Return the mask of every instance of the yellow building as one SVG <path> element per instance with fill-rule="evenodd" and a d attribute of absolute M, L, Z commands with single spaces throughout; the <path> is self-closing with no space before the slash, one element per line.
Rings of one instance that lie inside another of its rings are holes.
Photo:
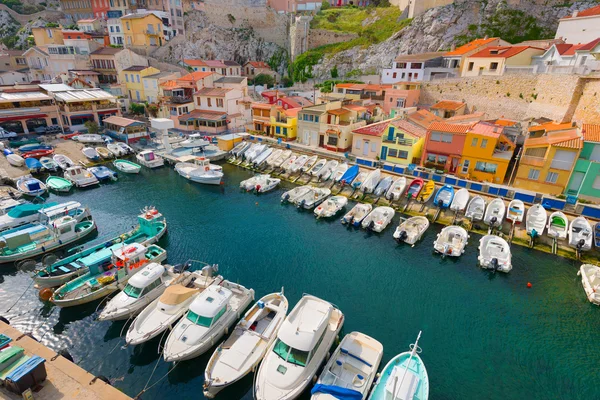
<path fill-rule="evenodd" d="M 296 140 L 297 134 L 297 114 L 302 108 L 285 109 L 281 106 L 264 103 L 254 103 L 251 107 L 252 111 L 253 127 L 252 132 L 256 134 L 261 134 L 277 138 L 281 138 L 284 141 L 291 141 Z"/>
<path fill-rule="evenodd" d="M 478 181 L 490 182 L 500 184 L 504 183 L 509 163 L 513 155 L 515 144 L 505 135 L 503 126 L 485 122 L 479 122 L 467 131 L 462 154 L 460 165 L 456 172 L 459 176 Z"/>
<path fill-rule="evenodd" d="M 144 76 L 153 75 L 161 72 L 156 68 L 148 66 L 132 66 L 122 70 L 120 80 L 125 83 L 127 93 L 130 99 L 135 102 L 143 102 L 147 100 L 144 87 L 143 78 Z"/>
<path fill-rule="evenodd" d="M 394 119 L 391 120 L 382 136 L 382 146 L 380 159 L 391 163 L 407 165 L 410 164 L 418 164 L 422 154 L 425 138 L 427 132 L 424 128 L 405 119 Z"/>
<path fill-rule="evenodd" d="M 579 130 L 569 124 L 558 124 L 550 123 L 530 128 L 530 136 L 524 143 L 515 180 L 513 186 L 537 192 L 557 195 L 563 193 L 570 179 L 574 165 L 583 146 L 583 139 Z"/>
<path fill-rule="evenodd" d="M 62 27 L 52 25 L 48 27 L 37 27 L 31 28 L 31 30 L 36 46 L 52 45 L 53 44 L 61 45 L 64 44 L 64 37 L 62 31 Z"/>
<path fill-rule="evenodd" d="M 123 29 L 125 47 L 129 47 L 162 46 L 165 40 L 163 30 L 162 20 L 154 14 L 150 13 L 142 14 L 132 14 L 121 17 Z"/>
<path fill-rule="evenodd" d="M 490 76 L 502 76 L 507 68 L 524 67 L 529 68 L 531 65 L 532 57 L 544 54 L 545 49 L 528 46 L 492 46 L 470 56 L 465 58 L 465 62 L 461 76 L 466 77 L 483 75 Z"/>

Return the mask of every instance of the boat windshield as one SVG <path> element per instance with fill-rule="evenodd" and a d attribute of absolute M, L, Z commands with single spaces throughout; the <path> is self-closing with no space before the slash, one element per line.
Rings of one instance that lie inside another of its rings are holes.
<path fill-rule="evenodd" d="M 197 314 L 190 310 L 187 315 L 186 318 L 193 323 L 200 326 L 206 327 L 210 327 L 212 322 L 212 318 L 204 317 Z"/>
<path fill-rule="evenodd" d="M 306 366 L 308 360 L 309 352 L 298 350 L 293 348 L 289 346 L 279 339 L 278 338 L 273 350 L 274 354 L 275 353 L 285 361 L 294 364 L 304 367 Z"/>
<path fill-rule="evenodd" d="M 127 284 L 123 291 L 124 291 L 124 293 L 130 297 L 138 299 L 140 295 L 143 289 L 144 288 L 138 288 L 133 286 L 129 284 Z"/>

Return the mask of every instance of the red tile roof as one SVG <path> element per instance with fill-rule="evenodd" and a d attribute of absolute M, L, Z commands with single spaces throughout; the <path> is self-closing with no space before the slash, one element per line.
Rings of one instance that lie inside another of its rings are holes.
<path fill-rule="evenodd" d="M 600 38 L 598 38 L 588 43 L 582 45 L 578 50 L 586 50 L 588 51 L 594 49 L 600 42 Z"/>
<path fill-rule="evenodd" d="M 209 72 L 198 71 L 191 73 L 184 76 L 180 78 L 178 78 L 178 80 L 183 81 L 195 81 L 203 79 L 213 74 L 213 72 Z"/>
<path fill-rule="evenodd" d="M 579 133 L 577 128 L 572 128 L 570 129 L 548 134 L 540 137 L 526 139 L 524 143 L 525 147 L 547 146 L 549 145 L 568 148 L 581 148 L 583 144 L 583 139 Z"/>
<path fill-rule="evenodd" d="M 466 54 L 488 44 L 493 42 L 499 38 L 485 38 L 483 39 L 476 39 L 466 44 L 459 47 L 452 51 L 448 52 L 445 56 L 461 56 Z"/>
<path fill-rule="evenodd" d="M 600 143 L 600 125 L 594 124 L 583 124 L 582 127 L 582 132 L 584 140 L 585 141 L 592 142 L 596 142 Z"/>
<path fill-rule="evenodd" d="M 391 120 L 386 120 L 381 122 L 380 122 L 369 125 L 353 130 L 353 133 L 358 134 L 373 136 L 381 137 L 389 125 Z"/>
<path fill-rule="evenodd" d="M 245 64 L 249 64 L 255 68 L 263 68 L 270 69 L 270 66 L 266 63 L 262 61 L 249 61 Z"/>
<path fill-rule="evenodd" d="M 426 129 L 428 128 L 431 123 L 438 121 L 442 121 L 442 118 L 434 114 L 427 110 L 422 109 L 407 115 L 407 119 L 416 124 Z"/>
<path fill-rule="evenodd" d="M 469 57 L 483 58 L 487 57 L 492 58 L 509 58 L 514 56 L 528 49 L 544 50 L 545 49 L 529 46 L 493 46 L 486 48 L 479 52 L 474 54 Z"/>
<path fill-rule="evenodd" d="M 293 108 L 282 111 L 284 112 L 286 116 L 291 117 L 297 117 L 298 112 L 302 110 L 302 107 L 296 107 L 298 108 Z"/>
<path fill-rule="evenodd" d="M 426 136 L 426 129 L 414 123 L 409 122 L 408 120 L 402 119 L 397 119 L 399 120 L 394 120 L 391 124 L 396 127 L 407 133 L 419 138 Z"/>
<path fill-rule="evenodd" d="M 444 100 L 437 103 L 430 107 L 430 109 L 435 109 L 452 110 L 454 111 L 459 109 L 466 105 L 465 103 L 457 101 Z"/>
<path fill-rule="evenodd" d="M 505 127 L 487 122 L 478 122 L 470 128 L 468 132 L 480 135 L 495 138 L 499 138 L 503 133 Z"/>
<path fill-rule="evenodd" d="M 587 17 L 600 15 L 600 4 L 599 6 L 595 6 L 579 12 L 575 18 L 582 17 Z M 572 14 L 563 18 L 564 19 L 572 18 Z"/>
<path fill-rule="evenodd" d="M 221 88 L 214 88 L 204 87 L 196 92 L 194 95 L 201 96 L 206 96 L 223 97 L 230 91 L 233 89 Z"/>
<path fill-rule="evenodd" d="M 433 122 L 428 129 L 430 131 L 437 131 L 449 133 L 459 134 L 466 135 L 467 131 L 474 125 L 472 124 L 453 124 L 445 122 Z"/>
<path fill-rule="evenodd" d="M 564 148 L 577 149 L 581 149 L 583 146 L 583 138 L 578 138 L 574 139 L 566 140 L 565 141 L 554 143 L 554 146 Z"/>
<path fill-rule="evenodd" d="M 484 112 L 473 112 L 475 113 L 461 115 L 457 115 L 446 119 L 447 122 L 471 122 L 469 121 L 476 122 L 482 120 L 485 114 Z"/>
<path fill-rule="evenodd" d="M 573 126 L 573 122 L 559 123 L 554 121 L 546 123 L 529 127 L 528 130 L 530 132 L 544 131 L 549 132 L 565 130 L 571 129 Z"/>

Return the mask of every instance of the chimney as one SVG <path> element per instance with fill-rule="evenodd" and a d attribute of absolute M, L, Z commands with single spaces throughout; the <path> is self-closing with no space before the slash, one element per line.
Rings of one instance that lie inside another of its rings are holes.
<path fill-rule="evenodd" d="M 575 18 L 578 16 L 578 10 L 574 10 L 572 14 L 572 17 Z"/>
<path fill-rule="evenodd" d="M 488 35 L 485 35 L 484 40 L 487 40 L 489 38 Z"/>
<path fill-rule="evenodd" d="M 450 52 L 451 51 L 455 51 L 456 47 L 457 46 L 453 43 L 451 46 Z"/>

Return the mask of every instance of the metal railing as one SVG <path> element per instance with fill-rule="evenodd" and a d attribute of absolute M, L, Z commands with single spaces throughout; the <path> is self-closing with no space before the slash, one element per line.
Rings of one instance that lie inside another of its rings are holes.
<path fill-rule="evenodd" d="M 170 98 L 170 102 L 179 104 L 188 103 L 192 101 L 192 96 L 173 96 Z"/>

